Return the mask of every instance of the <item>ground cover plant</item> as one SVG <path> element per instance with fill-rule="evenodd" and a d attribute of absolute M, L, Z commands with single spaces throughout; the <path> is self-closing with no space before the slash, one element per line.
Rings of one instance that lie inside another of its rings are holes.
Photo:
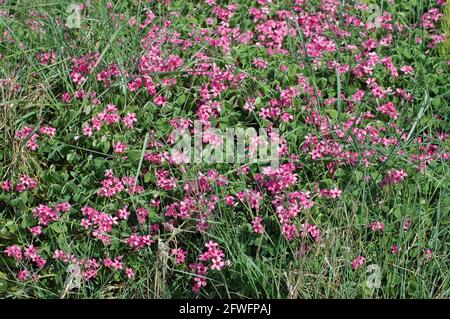
<path fill-rule="evenodd" d="M 450 6 L 443 0 L 347 1 L 329 0 L 240 0 L 90 1 L 0 0 L 0 297 L 13 298 L 449 298 L 450 129 L 449 120 L 449 30 Z M 193 160 L 184 153 L 173 151 L 179 133 L 199 135 L 201 126 L 200 146 L 216 150 L 238 136 L 224 137 L 225 129 L 266 129 L 268 138 L 244 135 L 242 144 L 247 153 L 276 143 L 277 165 L 247 157 L 227 161 Z"/>

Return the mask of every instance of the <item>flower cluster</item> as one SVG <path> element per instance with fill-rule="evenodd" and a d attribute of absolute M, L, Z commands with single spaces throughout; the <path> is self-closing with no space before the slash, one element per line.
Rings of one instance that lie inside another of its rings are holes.
<path fill-rule="evenodd" d="M 193 292 L 198 293 L 203 286 L 204 288 L 207 284 L 206 279 L 206 275 L 209 269 L 216 270 L 220 270 L 224 267 L 230 263 L 223 259 L 224 253 L 219 247 L 218 242 L 210 241 L 205 244 L 205 247 L 208 249 L 200 255 L 198 259 L 202 262 L 198 263 L 193 263 L 188 266 L 192 269 L 196 275 L 194 278 L 195 283 L 193 288 Z M 209 267 L 207 266 L 209 263 Z"/>
<path fill-rule="evenodd" d="M 258 216 L 254 218 L 251 223 L 252 223 L 252 227 L 254 232 L 258 234 L 263 234 L 264 232 L 264 227 L 261 222 L 263 221 L 263 218 L 259 216 Z"/>
<path fill-rule="evenodd" d="M 366 260 L 364 256 L 358 256 L 352 261 L 351 265 L 354 270 L 356 270 L 360 268 L 364 265 L 365 261 Z"/>
<path fill-rule="evenodd" d="M 227 273 L 227 266 L 241 267 L 239 260 L 232 265 L 234 247 L 264 270 L 269 261 L 275 275 L 284 274 L 299 257 L 309 270 L 308 263 L 324 256 L 334 256 L 353 244 L 354 257 L 336 256 L 336 272 L 347 269 L 338 265 L 341 260 L 354 270 L 363 269 L 367 260 L 384 250 L 391 263 L 417 246 L 423 251 L 423 260 L 436 260 L 418 267 L 430 272 L 430 278 L 441 277 L 442 245 L 430 244 L 426 235 L 411 239 L 410 232 L 429 233 L 430 223 L 416 221 L 417 214 L 401 215 L 411 207 L 423 207 L 424 221 L 442 202 L 439 192 L 424 185 L 432 175 L 444 178 L 450 154 L 448 147 L 446 74 L 450 61 L 443 60 L 440 52 L 446 37 L 442 30 L 444 0 L 421 2 L 420 14 L 404 20 L 406 0 L 385 2 L 381 14 L 372 15 L 370 4 L 328 0 L 314 1 L 294 0 L 291 7 L 274 0 L 188 1 L 180 7 L 179 1 L 167 0 L 155 6 L 149 4 L 142 15 L 133 6 L 105 4 L 105 14 L 91 19 L 100 4 L 90 1 L 79 6 L 87 20 L 98 21 L 105 34 L 114 34 L 115 50 L 96 51 L 108 44 L 99 38 L 94 48 L 82 44 L 60 19 L 54 20 L 64 34 L 64 49 L 44 49 L 53 24 L 47 25 L 50 15 L 31 10 L 26 18 L 12 10 L 0 10 L 9 28 L 0 35 L 0 45 L 9 54 L 0 53 L 6 79 L 0 79 L 0 88 L 5 98 L 5 134 L 1 136 L 0 201 L 1 240 L 13 278 L 18 279 L 13 290 L 41 297 L 46 291 L 74 293 L 79 280 L 89 281 L 86 292 L 96 291 L 119 281 L 142 275 L 148 267 L 138 268 L 144 259 L 157 266 L 169 260 L 167 287 L 171 292 L 186 286 L 180 278 L 193 276 L 193 292 L 213 296 L 226 296 L 225 289 L 252 297 L 242 286 L 251 273 L 236 268 Z M 186 153 L 168 151 L 177 144 L 178 132 L 198 136 L 198 122 L 202 123 L 201 147 L 227 147 L 230 140 L 219 133 L 221 129 L 246 127 L 265 130 L 268 138 L 246 135 L 243 147 L 248 154 L 243 165 L 236 155 L 234 163 L 190 163 Z M 278 164 L 269 165 L 255 161 L 257 152 L 270 144 L 276 146 Z M 16 62 L 23 58 L 12 50 L 35 48 L 40 48 L 31 56 L 35 66 Z M 228 284 L 208 288 L 209 278 L 221 281 L 223 275 Z M 21 26 L 29 27 L 31 35 L 13 30 Z M 411 198 L 408 188 L 417 186 L 418 191 Z M 308 289 L 312 276 L 302 276 Z M 71 56 L 75 47 L 81 52 Z"/>
<path fill-rule="evenodd" d="M 38 130 L 34 130 L 28 126 L 24 126 L 23 128 L 17 131 L 15 137 L 20 140 L 26 141 L 26 145 L 29 149 L 34 151 L 38 149 L 39 145 L 38 146 L 37 141 L 39 137 L 39 133 L 42 135 L 46 135 L 52 137 L 54 137 L 56 133 L 56 129 L 52 127 L 48 126 L 41 126 Z"/>
<path fill-rule="evenodd" d="M 70 77 L 74 83 L 78 85 L 84 82 L 86 78 L 93 70 L 96 63 L 100 56 L 100 54 L 96 52 L 97 53 L 90 53 L 86 55 L 78 57 L 72 58 L 72 69 L 70 75 Z"/>
<path fill-rule="evenodd" d="M 136 185 L 134 177 L 130 177 L 124 176 L 120 178 L 115 176 L 112 170 L 105 170 L 105 179 L 101 181 L 102 187 L 97 191 L 98 196 L 103 197 L 107 197 L 111 198 L 114 197 L 121 192 L 124 191 L 128 192 L 130 194 L 139 193 L 143 192 L 144 188 L 140 185 Z"/>
<path fill-rule="evenodd" d="M 187 257 L 187 252 L 181 248 L 175 248 L 171 250 L 171 255 L 175 257 L 175 260 L 177 264 L 181 264 L 185 262 Z"/>
<path fill-rule="evenodd" d="M 400 170 L 392 170 L 388 171 L 388 172 L 383 179 L 381 183 L 381 186 L 385 186 L 391 184 L 398 184 L 404 181 L 404 179 L 408 176 L 406 172 L 402 169 Z"/>
<path fill-rule="evenodd" d="M 100 240 L 105 243 L 111 243 L 111 238 L 109 234 L 112 230 L 114 225 L 118 225 L 118 218 L 105 213 L 100 212 L 93 208 L 89 206 L 84 206 L 81 210 L 84 217 L 81 221 L 82 227 L 86 229 L 92 228 L 92 236 Z"/>
<path fill-rule="evenodd" d="M 33 210 L 33 215 L 39 219 L 39 223 L 45 226 L 47 226 L 53 221 L 54 221 L 58 220 L 59 216 L 57 212 L 52 208 L 48 206 L 41 204 Z"/>
<path fill-rule="evenodd" d="M 130 247 L 135 249 L 136 250 L 151 246 L 154 242 L 154 241 L 151 237 L 151 235 L 143 235 L 141 236 L 137 234 L 132 234 L 126 241 Z"/>
<path fill-rule="evenodd" d="M 15 189 L 15 191 L 20 193 L 25 191 L 27 190 L 31 190 L 35 189 L 38 185 L 37 181 L 31 177 L 27 175 L 21 175 L 18 182 L 15 187 L 13 187 L 13 183 L 11 180 L 8 180 L 4 181 L 0 184 L 0 188 L 4 191 L 9 192 L 13 190 L 13 188 Z"/>

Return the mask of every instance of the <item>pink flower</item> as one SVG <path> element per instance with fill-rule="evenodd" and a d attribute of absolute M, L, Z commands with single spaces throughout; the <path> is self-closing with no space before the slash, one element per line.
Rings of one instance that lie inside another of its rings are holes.
<path fill-rule="evenodd" d="M 105 175 L 106 179 L 102 180 L 102 186 L 100 190 L 98 191 L 98 195 L 101 197 L 113 197 L 125 189 L 125 185 L 124 184 L 119 178 L 115 176 L 110 172 L 106 171 Z"/>
<path fill-rule="evenodd" d="M 81 223 L 80 223 L 83 228 L 87 229 L 91 226 L 91 222 L 87 219 L 84 219 L 84 217 L 81 221 Z"/>
<path fill-rule="evenodd" d="M 19 179 L 19 183 L 17 184 L 15 188 L 17 192 L 22 192 L 26 190 L 32 190 L 36 188 L 38 184 L 38 182 L 32 178 L 27 175 L 21 175 Z"/>
<path fill-rule="evenodd" d="M 378 231 L 383 232 L 384 230 L 384 224 L 379 221 L 376 221 L 369 224 L 369 228 L 373 231 Z"/>
<path fill-rule="evenodd" d="M 22 260 L 23 257 L 21 249 L 18 245 L 13 245 L 8 247 L 3 251 L 5 252 L 7 256 L 15 258 L 17 260 Z"/>
<path fill-rule="evenodd" d="M 130 214 L 130 213 L 127 209 L 127 207 L 122 207 L 124 208 L 119 209 L 118 214 L 117 213 L 118 218 L 124 220 L 128 219 L 128 218 Z"/>
<path fill-rule="evenodd" d="M 161 95 L 159 95 L 155 97 L 153 101 L 156 105 L 164 107 L 167 103 L 167 99 L 163 96 Z"/>
<path fill-rule="evenodd" d="M 89 137 L 93 135 L 93 130 L 91 126 L 87 123 L 85 123 L 83 129 L 83 134 L 84 136 L 88 136 Z"/>
<path fill-rule="evenodd" d="M 361 256 L 357 256 L 352 262 L 351 265 L 354 270 L 361 268 L 364 265 L 365 261 L 365 257 Z"/>
<path fill-rule="evenodd" d="M 11 180 L 7 180 L 3 182 L 2 181 L 0 188 L 1 186 L 1 189 L 7 192 L 11 191 L 12 189 L 12 182 Z"/>
<path fill-rule="evenodd" d="M 205 247 L 207 247 L 209 249 L 214 249 L 218 247 L 219 246 L 218 243 L 217 243 L 213 241 L 208 241 L 210 242 L 205 243 Z"/>
<path fill-rule="evenodd" d="M 395 244 L 391 246 L 391 252 L 392 254 L 396 254 L 400 252 L 401 250 L 401 248 L 396 244 Z"/>
<path fill-rule="evenodd" d="M 64 252 L 63 250 L 57 250 L 59 249 L 55 250 L 53 255 L 52 257 L 53 259 L 62 261 L 64 263 L 68 263 L 69 261 L 69 255 Z"/>
<path fill-rule="evenodd" d="M 245 165 L 246 166 L 241 167 L 240 172 L 245 175 L 246 175 L 248 174 L 250 170 L 249 166 Z"/>
<path fill-rule="evenodd" d="M 28 258 L 36 264 L 39 268 L 43 268 L 45 265 L 47 261 L 43 258 L 37 254 L 37 249 L 32 245 L 30 245 L 24 249 L 24 256 Z"/>
<path fill-rule="evenodd" d="M 378 110 L 379 112 L 387 115 L 393 119 L 395 120 L 398 118 L 398 114 L 396 110 L 395 109 L 394 105 L 392 102 L 388 102 L 388 103 L 382 105 L 377 108 L 377 112 Z"/>
<path fill-rule="evenodd" d="M 134 277 L 134 272 L 132 268 L 126 268 L 126 270 L 125 270 L 127 278 L 130 279 Z"/>
<path fill-rule="evenodd" d="M 65 103 L 70 103 L 71 100 L 72 102 L 72 97 L 73 99 L 72 94 L 71 96 L 69 92 L 66 92 L 62 94 L 61 97 L 61 101 L 63 101 Z"/>
<path fill-rule="evenodd" d="M 407 177 L 408 176 L 406 172 L 402 169 L 400 170 L 392 170 L 388 171 L 387 175 L 383 178 L 382 182 L 380 183 L 382 187 L 383 187 L 390 184 L 398 184 L 404 181 L 405 177 Z"/>
<path fill-rule="evenodd" d="M 401 71 L 405 74 L 409 74 L 413 72 L 413 70 L 414 70 L 412 66 L 403 66 L 401 69 Z"/>
<path fill-rule="evenodd" d="M 141 225 L 145 224 L 146 221 L 148 216 L 149 212 L 147 209 L 143 208 L 138 208 L 136 211 L 138 219 L 138 221 Z"/>
<path fill-rule="evenodd" d="M 264 232 L 264 228 L 262 224 L 260 223 L 263 221 L 262 217 L 258 216 L 257 217 L 256 216 L 252 222 L 251 221 L 252 225 L 253 231 L 258 234 L 263 234 Z"/>
<path fill-rule="evenodd" d="M 139 89 L 142 85 L 142 79 L 139 77 L 138 76 L 135 80 L 129 83 L 128 82 L 128 87 L 131 92 L 133 92 Z"/>
<path fill-rule="evenodd" d="M 120 256 L 116 257 L 113 261 L 111 265 L 112 268 L 116 270 L 119 270 L 124 268 L 124 265 L 122 261 L 123 257 L 124 256 Z"/>
<path fill-rule="evenodd" d="M 119 141 L 113 144 L 114 152 L 120 154 L 121 154 L 127 151 L 128 147 L 127 145 Z"/>
<path fill-rule="evenodd" d="M 256 68 L 265 69 L 268 67 L 268 62 L 266 60 L 259 58 L 255 58 L 252 63 Z"/>
<path fill-rule="evenodd" d="M 41 53 L 37 54 L 37 58 L 39 59 L 42 64 L 46 65 L 55 63 L 56 55 L 54 51 L 50 50 L 51 51 L 42 51 Z"/>
<path fill-rule="evenodd" d="M 83 227 L 88 228 L 92 226 L 93 230 L 92 232 L 92 236 L 100 240 L 104 243 L 109 243 L 111 239 L 108 233 L 112 231 L 114 225 L 118 225 L 118 219 L 108 214 L 100 212 L 89 206 L 84 206 L 81 210 L 82 214 L 86 217 L 82 219 L 81 223 Z"/>
<path fill-rule="evenodd" d="M 97 261 L 97 260 L 93 258 L 91 259 L 85 260 L 81 260 L 81 264 L 82 262 L 84 265 L 82 274 L 84 279 L 87 280 L 89 280 L 93 278 L 96 278 L 100 265 Z"/>
<path fill-rule="evenodd" d="M 403 222 L 402 225 L 403 230 L 405 231 L 409 229 L 410 228 L 411 222 L 410 218 L 406 217 Z"/>
<path fill-rule="evenodd" d="M 33 215 L 39 219 L 39 223 L 45 226 L 49 225 L 50 222 L 55 221 L 59 218 L 57 212 L 50 207 L 42 204 L 41 204 L 33 210 Z"/>
<path fill-rule="evenodd" d="M 151 239 L 150 235 L 146 235 L 140 236 L 136 234 L 132 234 L 127 240 L 128 245 L 132 248 L 137 249 L 135 250 L 141 249 L 147 246 L 148 247 L 155 242 L 154 241 L 153 239 Z"/>
<path fill-rule="evenodd" d="M 225 263 L 223 260 L 224 254 L 217 243 L 213 241 L 210 241 L 205 244 L 205 247 L 207 247 L 207 251 L 206 251 L 198 257 L 202 261 L 210 261 L 212 262 L 211 269 L 217 270 L 221 270 L 225 265 Z"/>
<path fill-rule="evenodd" d="M 176 188 L 176 179 L 172 176 L 170 176 L 170 171 L 166 171 L 161 169 L 158 169 L 156 173 L 156 183 L 157 187 L 168 191 Z"/>
<path fill-rule="evenodd" d="M 176 248 L 171 250 L 171 254 L 176 257 L 176 263 L 179 264 L 184 263 L 186 259 L 187 253 L 186 251 L 180 248 Z"/>
<path fill-rule="evenodd" d="M 40 256 L 38 256 L 33 260 L 39 268 L 43 268 L 46 264 L 47 261 L 43 258 Z"/>
<path fill-rule="evenodd" d="M 137 118 L 135 113 L 127 113 L 123 120 L 122 120 L 126 127 L 130 129 L 133 128 L 135 122 L 137 122 Z"/>
<path fill-rule="evenodd" d="M 279 69 L 280 69 L 281 72 L 287 72 L 288 70 L 288 66 L 284 65 L 281 65 Z"/>
<path fill-rule="evenodd" d="M 214 259 L 212 261 L 211 269 L 216 270 L 220 270 L 224 267 L 225 263 L 222 259 L 218 258 Z"/>
<path fill-rule="evenodd" d="M 342 191 L 337 188 L 334 188 L 330 190 L 326 189 L 322 189 L 320 192 L 320 194 L 322 197 L 331 198 L 338 198 L 341 196 L 342 192 Z"/>
<path fill-rule="evenodd" d="M 112 268 L 113 262 L 114 261 L 110 258 L 104 258 L 103 261 L 103 265 L 108 268 Z"/>
<path fill-rule="evenodd" d="M 85 80 L 87 75 L 91 73 L 97 60 L 101 54 L 97 53 L 90 53 L 80 57 L 76 57 L 72 59 L 72 70 L 70 74 L 70 77 L 75 84 L 80 84 Z"/>
<path fill-rule="evenodd" d="M 390 72 L 392 77 L 398 77 L 398 72 L 395 66 L 392 61 L 392 58 L 390 57 L 386 57 L 382 59 L 382 61 L 383 65 L 387 67 Z"/>
<path fill-rule="evenodd" d="M 150 201 L 150 205 L 152 205 L 154 207 L 159 207 L 160 203 L 160 200 L 157 200 L 153 199 Z"/>
<path fill-rule="evenodd" d="M 132 28 L 136 23 L 137 21 L 135 17 L 133 17 L 135 16 L 131 17 L 129 21 L 129 24 Z"/>
<path fill-rule="evenodd" d="M 34 259 L 36 259 L 38 255 L 37 254 L 37 249 L 32 245 L 30 245 L 24 249 L 24 256 L 33 260 Z"/>
<path fill-rule="evenodd" d="M 29 126 L 24 126 L 23 128 L 16 132 L 15 137 L 19 139 L 26 139 L 31 133 L 33 131 L 32 128 L 28 127 Z"/>
<path fill-rule="evenodd" d="M 37 236 L 41 234 L 42 232 L 42 227 L 40 226 L 36 226 L 31 228 L 30 227 L 30 231 L 33 235 Z"/>
<path fill-rule="evenodd" d="M 58 203 L 56 206 L 56 211 L 59 212 L 69 212 L 71 210 L 72 206 L 67 202 L 61 202 L 63 203 Z"/>
<path fill-rule="evenodd" d="M 198 293 L 200 291 L 201 287 L 205 287 L 207 284 L 206 279 L 204 277 L 200 277 L 196 276 L 194 279 L 195 283 L 193 289 L 192 289 L 194 293 Z"/>
<path fill-rule="evenodd" d="M 110 258 L 105 258 L 103 261 L 104 266 L 108 268 L 116 270 L 120 270 L 124 268 L 124 265 L 122 261 L 123 257 L 124 256 L 118 256 L 113 260 Z"/>
<path fill-rule="evenodd" d="M 259 191 L 253 190 L 248 190 L 237 193 L 237 197 L 242 201 L 248 201 L 250 205 L 251 208 L 256 208 L 254 209 L 259 210 L 262 199 L 263 201 L 263 196 Z"/>
<path fill-rule="evenodd" d="M 52 127 L 48 126 L 45 126 L 41 127 L 39 131 L 40 131 L 41 134 L 44 134 L 52 137 L 55 136 L 56 132 L 56 129 Z"/>
<path fill-rule="evenodd" d="M 301 225 L 300 236 L 303 237 L 305 236 L 305 233 L 307 233 L 316 241 L 318 241 L 320 237 L 321 232 L 319 228 L 320 227 L 307 223 Z"/>
<path fill-rule="evenodd" d="M 430 249 L 428 248 L 424 250 L 424 257 L 428 260 L 432 258 L 433 256 L 433 251 Z"/>
<path fill-rule="evenodd" d="M 224 198 L 225 204 L 229 206 L 234 206 L 235 204 L 235 198 L 233 196 L 227 195 Z"/>
<path fill-rule="evenodd" d="M 17 278 L 19 281 L 23 281 L 23 282 L 27 280 L 29 276 L 29 275 L 28 271 L 24 270 L 20 270 L 18 273 Z"/>

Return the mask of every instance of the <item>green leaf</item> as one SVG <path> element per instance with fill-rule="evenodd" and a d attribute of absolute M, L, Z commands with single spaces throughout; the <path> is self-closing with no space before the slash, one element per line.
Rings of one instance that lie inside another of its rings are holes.
<path fill-rule="evenodd" d="M 108 141 L 106 141 L 102 143 L 102 149 L 103 153 L 108 153 L 109 150 L 111 146 L 111 143 Z"/>
<path fill-rule="evenodd" d="M 402 211 L 400 206 L 398 206 L 395 208 L 393 213 L 396 218 L 399 219 L 402 217 Z"/>
<path fill-rule="evenodd" d="M 440 97 L 436 97 L 438 98 L 434 98 L 432 101 L 432 104 L 433 106 L 438 108 L 439 107 L 442 105 L 442 99 Z"/>
<path fill-rule="evenodd" d="M 55 232 L 59 234 L 59 233 L 63 233 L 63 232 L 67 231 L 67 227 L 63 224 L 56 222 L 57 223 L 52 223 L 50 226 L 51 229 L 55 231 Z"/>
<path fill-rule="evenodd" d="M 5 274 L 2 272 L 0 272 L 0 291 L 5 291 L 7 288 L 7 278 L 6 274 Z"/>
<path fill-rule="evenodd" d="M 154 175 L 150 173 L 152 172 L 147 172 L 144 176 L 144 182 L 147 183 L 151 181 L 153 176 Z"/>
<path fill-rule="evenodd" d="M 363 174 L 363 173 L 359 171 L 355 171 L 355 181 L 358 182 L 362 180 Z"/>
<path fill-rule="evenodd" d="M 136 161 L 136 160 L 140 159 L 141 154 L 141 150 L 129 150 L 127 153 L 128 158 L 132 161 Z"/>
<path fill-rule="evenodd" d="M 186 97 L 184 93 L 180 95 L 177 99 L 177 104 L 181 105 L 180 106 L 184 104 L 186 100 Z"/>
<path fill-rule="evenodd" d="M 331 119 L 335 120 L 337 119 L 339 114 L 337 110 L 333 109 L 327 109 L 326 111 L 328 115 L 329 115 Z"/>

